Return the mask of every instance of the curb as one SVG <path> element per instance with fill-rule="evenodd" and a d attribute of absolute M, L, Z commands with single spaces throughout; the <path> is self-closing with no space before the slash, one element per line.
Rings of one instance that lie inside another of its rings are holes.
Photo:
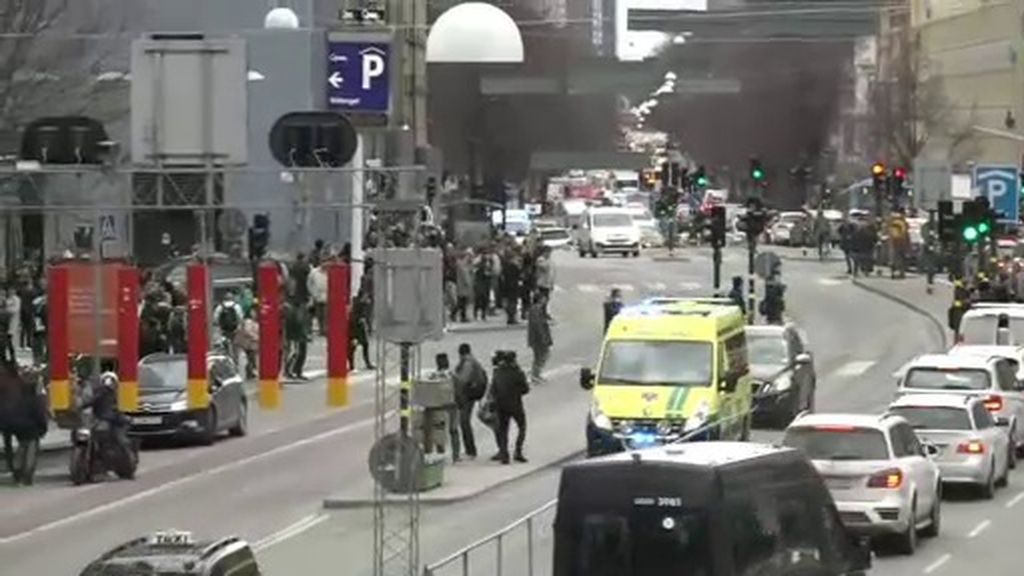
<path fill-rule="evenodd" d="M 582 449 L 544 465 L 538 467 L 520 475 L 510 477 L 495 483 L 470 492 L 448 497 L 431 499 L 429 492 L 420 493 L 419 499 L 420 505 L 433 506 L 443 506 L 468 501 L 513 483 L 554 468 L 559 467 L 586 454 L 586 450 Z M 328 497 L 323 500 L 322 508 L 326 510 L 342 510 L 368 508 L 374 506 L 374 500 L 370 498 L 336 498 Z M 388 495 L 384 500 L 389 503 L 398 504 L 408 501 L 407 495 L 401 494 Z"/>
<path fill-rule="evenodd" d="M 931 323 L 938 333 L 944 349 L 949 349 L 949 338 L 946 328 L 941 321 L 930 312 L 908 300 L 890 293 L 882 289 L 863 283 L 860 279 L 852 279 L 852 284 L 866 291 L 886 299 L 902 306 L 924 317 Z"/>
<path fill-rule="evenodd" d="M 450 325 L 445 330 L 445 334 L 468 334 L 490 332 L 514 332 L 526 330 L 526 322 L 520 322 L 513 325 L 504 324 L 478 325 L 472 325 L 468 326 L 462 325 Z"/>

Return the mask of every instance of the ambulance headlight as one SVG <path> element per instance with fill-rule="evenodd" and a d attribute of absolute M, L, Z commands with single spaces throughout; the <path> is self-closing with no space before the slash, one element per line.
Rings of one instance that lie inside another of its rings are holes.
<path fill-rule="evenodd" d="M 610 418 L 602 412 L 596 401 L 591 405 L 590 415 L 590 419 L 594 426 L 600 429 L 611 431 L 613 428 L 613 424 Z"/>
<path fill-rule="evenodd" d="M 692 416 L 686 420 L 685 432 L 690 432 L 698 429 L 706 424 L 710 416 L 711 412 L 710 404 L 706 401 L 702 401 Z"/>

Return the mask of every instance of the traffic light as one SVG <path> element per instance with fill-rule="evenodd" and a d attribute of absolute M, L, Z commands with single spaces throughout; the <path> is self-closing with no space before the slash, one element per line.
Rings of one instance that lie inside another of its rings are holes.
<path fill-rule="evenodd" d="M 724 206 L 712 206 L 710 212 L 710 221 L 711 241 L 713 246 L 723 247 L 726 243 L 726 210 Z"/>
<path fill-rule="evenodd" d="M 964 202 L 960 229 L 961 238 L 969 244 L 974 244 L 990 236 L 993 230 L 993 217 L 988 198 L 981 197 L 971 201 Z"/>
<path fill-rule="evenodd" d="M 947 244 L 954 244 L 957 240 L 957 218 L 954 212 L 953 202 L 948 200 L 938 201 L 937 210 L 937 222 L 938 236 L 940 243 Z"/>
<path fill-rule="evenodd" d="M 906 176 L 906 170 L 900 167 L 898 167 L 893 170 L 891 179 L 892 183 L 891 189 L 895 195 L 903 192 Z"/>
<path fill-rule="evenodd" d="M 671 162 L 670 165 L 670 175 L 669 182 L 671 186 L 675 187 L 679 187 L 681 184 L 681 173 L 682 175 L 680 164 L 677 162 Z"/>
<path fill-rule="evenodd" d="M 706 188 L 708 185 L 708 179 L 706 174 L 705 167 L 702 165 L 698 167 L 698 168 L 695 174 L 695 183 L 697 187 L 702 188 Z"/>
<path fill-rule="evenodd" d="M 756 158 L 752 158 L 750 162 L 750 174 L 753 181 L 758 184 L 763 183 L 766 179 L 766 173 L 762 165 L 760 160 Z"/>
<path fill-rule="evenodd" d="M 253 224 L 249 231 L 249 248 L 250 258 L 255 259 L 259 259 L 265 256 L 269 244 L 270 234 L 270 218 L 267 213 L 253 215 Z"/>

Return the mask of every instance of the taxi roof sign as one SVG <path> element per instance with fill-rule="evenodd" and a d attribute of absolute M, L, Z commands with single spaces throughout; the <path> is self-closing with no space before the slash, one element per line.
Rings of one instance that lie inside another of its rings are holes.
<path fill-rule="evenodd" d="M 163 531 L 152 534 L 149 538 L 149 544 L 153 546 L 191 546 L 195 544 L 194 538 L 192 532 L 182 531 L 170 530 L 168 531 Z"/>

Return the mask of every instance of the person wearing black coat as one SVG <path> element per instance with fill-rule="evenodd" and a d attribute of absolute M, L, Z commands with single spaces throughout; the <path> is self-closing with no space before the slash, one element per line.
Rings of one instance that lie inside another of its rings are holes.
<path fill-rule="evenodd" d="M 526 433 L 526 415 L 522 397 L 529 393 L 529 387 L 525 373 L 518 364 L 515 351 L 500 351 L 495 354 L 492 387 L 497 418 L 497 427 L 495 433 L 499 452 L 491 459 L 509 465 L 508 437 L 511 420 L 516 423 L 517 429 L 514 458 L 518 462 L 527 462 L 523 451 Z"/>

